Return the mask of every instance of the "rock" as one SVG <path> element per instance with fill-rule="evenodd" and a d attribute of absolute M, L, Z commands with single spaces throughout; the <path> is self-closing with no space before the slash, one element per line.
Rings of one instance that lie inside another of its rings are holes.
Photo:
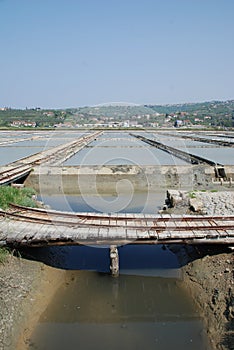
<path fill-rule="evenodd" d="M 230 273 L 232 271 L 228 268 L 226 268 L 224 272 L 226 273 Z"/>
<path fill-rule="evenodd" d="M 195 198 L 190 198 L 189 203 L 190 209 L 196 212 L 200 212 L 204 210 L 204 206 L 203 202 L 199 199 Z"/>
<path fill-rule="evenodd" d="M 179 205 L 187 205 L 188 203 L 188 195 L 186 191 L 170 190 L 168 190 L 167 193 L 167 202 L 168 202 L 170 207 L 175 207 Z"/>

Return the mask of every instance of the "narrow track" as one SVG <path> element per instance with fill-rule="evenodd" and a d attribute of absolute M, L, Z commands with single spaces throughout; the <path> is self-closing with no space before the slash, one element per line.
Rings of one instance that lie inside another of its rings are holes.
<path fill-rule="evenodd" d="M 133 134 L 131 132 L 130 136 L 131 135 L 142 141 L 166 152 L 189 163 L 192 164 L 207 164 L 211 166 L 218 166 L 216 165 L 223 167 L 223 165 L 215 162 L 206 158 L 192 154 L 193 153 L 186 152 L 181 150 L 164 144 L 158 141 L 144 137 L 144 136 Z"/>
<path fill-rule="evenodd" d="M 9 169 L 7 169 L 1 172 L 0 173 L 0 185 L 5 185 L 13 181 L 15 181 L 19 178 L 23 177 L 30 173 L 32 169 L 32 167 L 27 165 L 19 165 Z"/>
<path fill-rule="evenodd" d="M 42 152 L 36 153 L 34 155 L 23 158 L 6 166 L 3 171 L 0 172 L 0 185 L 6 185 L 16 180 L 29 174 L 34 166 L 56 164 L 60 164 L 75 154 L 79 150 L 87 145 L 88 143 L 93 141 L 101 132 L 96 132 L 91 134 L 83 136 L 77 140 L 71 142 L 64 145 L 61 145 L 51 149 Z"/>

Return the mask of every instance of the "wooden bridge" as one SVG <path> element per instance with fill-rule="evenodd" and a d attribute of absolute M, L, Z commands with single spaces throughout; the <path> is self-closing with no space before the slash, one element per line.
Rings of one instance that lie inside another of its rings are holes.
<path fill-rule="evenodd" d="M 113 276 L 118 276 L 119 272 L 119 268 L 118 245 L 133 244 L 225 244 L 230 246 L 234 245 L 234 216 L 194 216 L 135 214 L 107 214 L 85 213 L 62 212 L 51 210 L 26 208 L 21 206 L 12 205 L 8 211 L 0 210 L 0 246 L 19 247 L 28 246 L 71 245 L 77 245 L 110 246 L 110 252 L 111 270 Z"/>
<path fill-rule="evenodd" d="M 8 211 L 0 210 L 0 244 L 11 246 L 35 246 L 58 245 L 75 245 L 79 244 L 92 245 L 105 245 L 144 244 L 168 244 L 172 243 L 176 244 L 228 244 L 230 245 L 234 243 L 234 216 L 195 216 L 136 214 L 129 214 L 125 213 L 111 214 L 85 213 L 63 212 L 51 210 L 27 208 L 20 206 L 12 205 Z"/>

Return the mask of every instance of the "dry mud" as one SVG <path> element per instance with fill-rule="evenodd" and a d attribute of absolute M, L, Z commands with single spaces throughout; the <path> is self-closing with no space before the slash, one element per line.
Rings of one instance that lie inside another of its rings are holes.
<path fill-rule="evenodd" d="M 186 247 L 183 248 L 175 247 L 171 248 L 177 255 L 181 263 L 184 283 L 195 303 L 204 322 L 211 349 L 214 350 L 234 350 L 234 260 L 233 252 L 227 248 L 210 246 Z"/>
<path fill-rule="evenodd" d="M 8 261 L 4 264 L 0 264 L 0 350 L 25 350 L 27 347 L 27 341 L 28 337 L 35 326 L 42 312 L 43 312 L 59 286 L 63 281 L 64 271 L 49 267 L 41 263 L 14 257 L 9 255 Z"/>

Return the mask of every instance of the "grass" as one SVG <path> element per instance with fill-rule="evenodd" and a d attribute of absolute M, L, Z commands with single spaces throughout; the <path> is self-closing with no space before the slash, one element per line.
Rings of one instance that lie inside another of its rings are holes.
<path fill-rule="evenodd" d="M 36 194 L 35 190 L 34 189 L 25 187 L 26 188 L 17 188 L 9 186 L 1 186 L 0 189 L 0 208 L 4 210 L 8 208 L 10 203 L 12 203 L 29 207 L 37 207 L 36 201 L 31 197 Z M 9 257 L 9 252 L 7 248 L 2 247 L 1 249 L 0 247 L 0 264 L 2 264 L 6 262 L 8 255 Z"/>
<path fill-rule="evenodd" d="M 10 203 L 12 203 L 24 206 L 31 207 L 37 207 L 36 201 L 31 197 L 36 194 L 35 190 L 34 189 L 25 187 L 26 188 L 18 188 L 7 186 L 1 186 L 0 189 L 0 208 L 4 210 L 8 208 Z"/>
<path fill-rule="evenodd" d="M 1 264 L 5 263 L 9 254 L 9 251 L 5 248 L 0 248 L 0 264 Z"/>
<path fill-rule="evenodd" d="M 194 190 L 193 192 L 191 192 L 188 194 L 189 198 L 196 198 L 196 194 Z"/>

